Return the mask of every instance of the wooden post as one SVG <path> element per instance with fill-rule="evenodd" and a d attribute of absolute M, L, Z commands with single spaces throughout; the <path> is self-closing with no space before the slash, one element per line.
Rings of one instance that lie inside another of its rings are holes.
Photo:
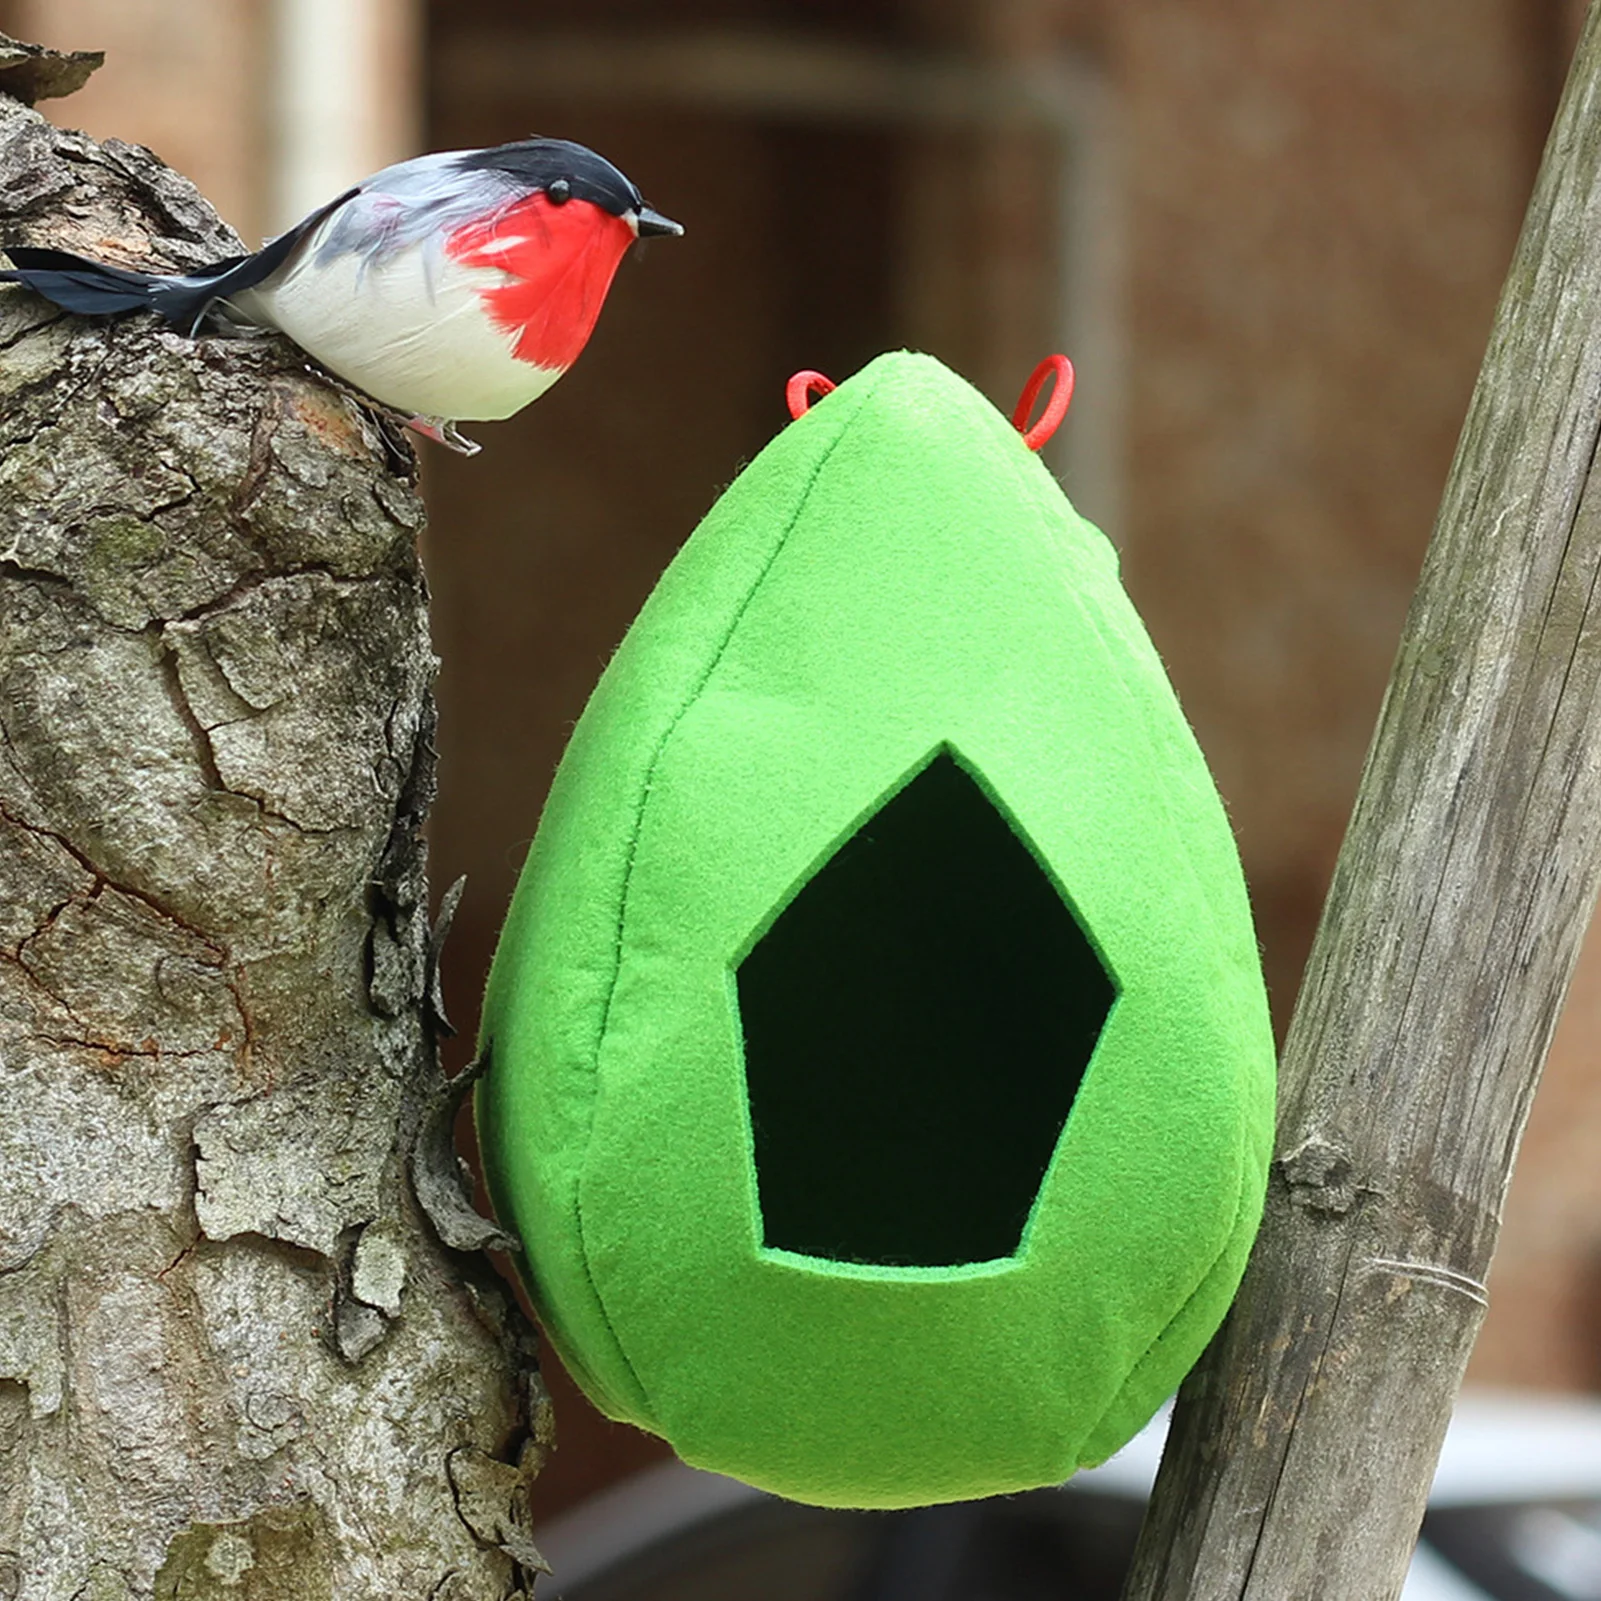
<path fill-rule="evenodd" d="M 1374 1601 L 1399 1594 L 1456 1390 L 1486 1305 L 1484 1284 L 1518 1139 L 1596 894 L 1601 863 L 1601 469 L 1601 10 L 1591 8 L 1497 315 L 1285 1049 L 1279 1139 L 1262 1234 L 1233 1314 L 1183 1391 L 1125 1601 Z"/>

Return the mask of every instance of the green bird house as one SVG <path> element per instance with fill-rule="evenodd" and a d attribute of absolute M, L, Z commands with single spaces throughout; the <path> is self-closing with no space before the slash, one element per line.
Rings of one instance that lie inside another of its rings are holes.
<path fill-rule="evenodd" d="M 821 1505 L 894 1508 L 1041 1487 L 1107 1457 L 1143 1425 L 1199 1355 L 1234 1295 L 1260 1215 L 1272 1134 L 1274 1050 L 1238 854 L 1214 785 L 1101 534 L 1076 513 L 1014 426 L 935 359 L 903 353 L 883 356 L 800 416 L 736 479 L 673 562 L 602 677 L 563 759 L 499 941 L 483 1016 L 477 1116 L 494 1205 L 523 1243 L 526 1280 L 552 1342 L 601 1411 L 664 1437 L 686 1461 Z"/>

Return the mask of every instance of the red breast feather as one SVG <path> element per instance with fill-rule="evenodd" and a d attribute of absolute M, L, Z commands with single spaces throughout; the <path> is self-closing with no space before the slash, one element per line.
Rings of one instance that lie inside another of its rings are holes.
<path fill-rule="evenodd" d="M 577 197 L 553 206 L 543 193 L 537 193 L 485 219 L 462 225 L 447 238 L 448 256 L 465 266 L 495 269 L 505 275 L 505 282 L 479 290 L 479 298 L 493 323 L 515 336 L 515 356 L 520 360 L 545 369 L 565 370 L 575 360 L 590 336 L 623 253 L 636 236 L 627 221 Z"/>

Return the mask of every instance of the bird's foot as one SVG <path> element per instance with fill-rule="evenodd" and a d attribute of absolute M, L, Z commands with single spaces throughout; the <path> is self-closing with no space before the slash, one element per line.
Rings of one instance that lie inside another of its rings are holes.
<path fill-rule="evenodd" d="M 470 457 L 480 452 L 482 446 L 461 434 L 452 420 L 414 416 L 406 419 L 405 426 L 416 433 L 459 454 Z"/>
<path fill-rule="evenodd" d="M 232 312 L 232 308 L 220 300 L 203 308 L 190 331 L 191 338 L 201 333 L 216 338 L 243 340 L 260 340 L 276 336 L 276 330 L 247 322 Z"/>

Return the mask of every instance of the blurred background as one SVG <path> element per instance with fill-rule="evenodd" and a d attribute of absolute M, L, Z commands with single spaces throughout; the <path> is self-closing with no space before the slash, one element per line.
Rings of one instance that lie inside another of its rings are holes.
<path fill-rule="evenodd" d="M 1308 949 L 1414 579 L 1583 8 L 1576 0 L 587 0 L 0 0 L 0 29 L 61 48 L 105 48 L 108 63 L 80 95 L 44 107 L 58 121 L 142 143 L 191 176 L 253 246 L 352 179 L 422 149 L 497 143 L 536 132 L 578 138 L 613 158 L 688 235 L 635 250 L 579 366 L 541 403 L 506 424 L 473 426 L 485 454 L 467 462 L 424 447 L 444 758 L 432 840 L 435 885 L 469 875 L 448 957 L 451 1010 L 467 1041 L 499 921 L 565 738 L 597 675 L 660 571 L 719 492 L 785 421 L 783 380 L 801 366 L 845 377 L 882 349 L 907 345 L 937 353 L 1007 408 L 1038 357 L 1065 348 L 1079 366 L 1079 392 L 1050 462 L 1079 506 L 1106 528 L 1227 800 L 1245 859 L 1281 1030 Z M 1584 955 L 1520 1158 L 1472 1381 L 1575 1392 L 1601 1390 L 1601 935 Z M 557 1378 L 562 1447 L 535 1494 L 545 1519 L 661 1454 L 657 1443 L 601 1420 Z"/>

